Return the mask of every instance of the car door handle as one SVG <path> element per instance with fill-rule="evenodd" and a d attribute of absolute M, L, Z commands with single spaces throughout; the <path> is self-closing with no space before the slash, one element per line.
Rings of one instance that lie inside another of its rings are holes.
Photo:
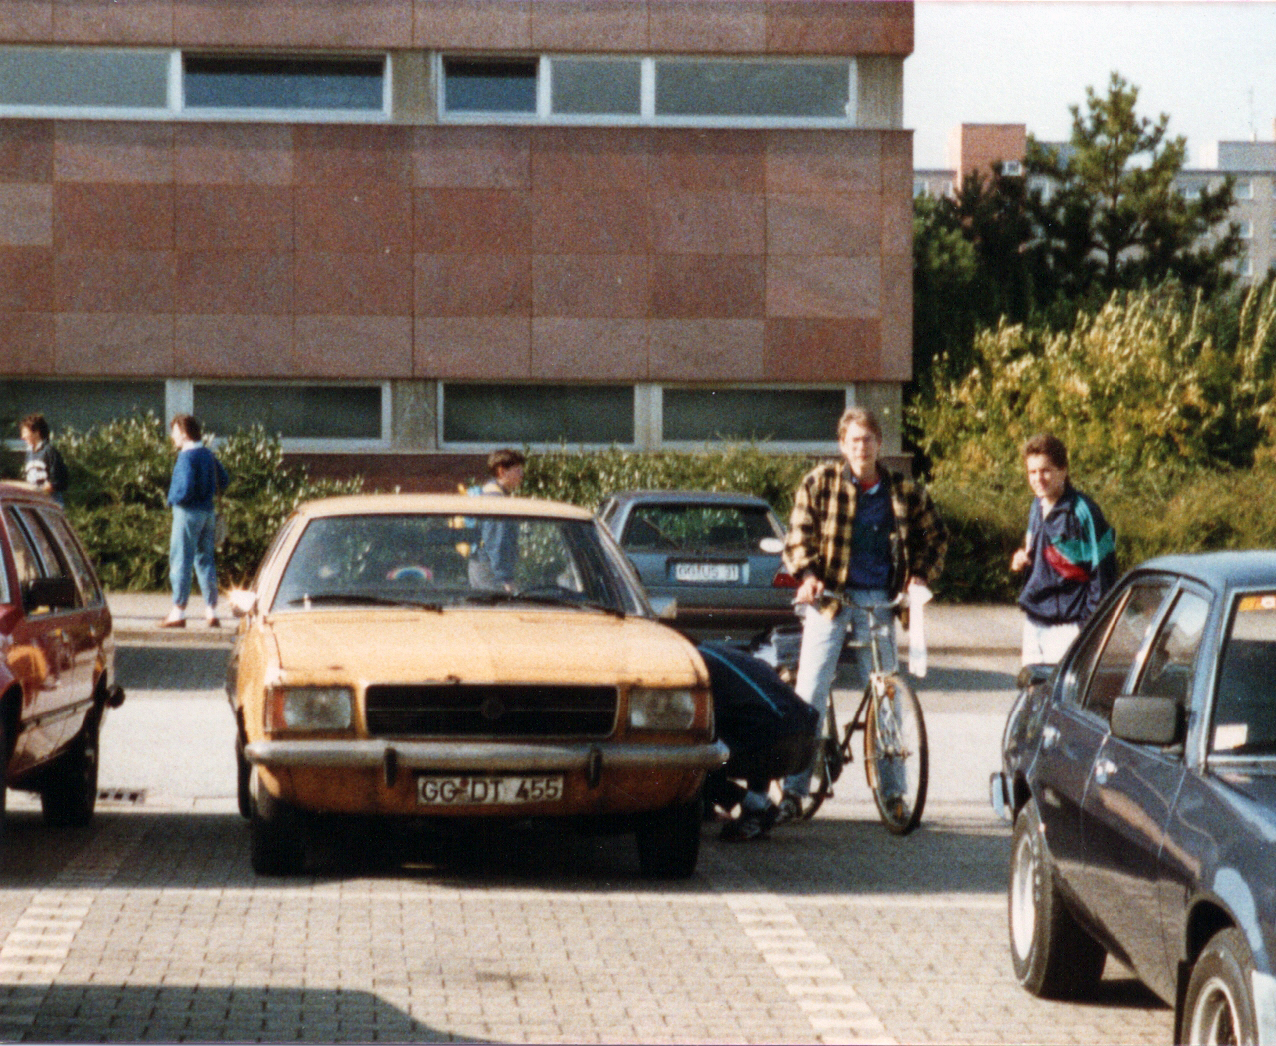
<path fill-rule="evenodd" d="M 1102 785 L 1107 783 L 1110 776 L 1116 773 L 1118 769 L 1117 765 L 1109 759 L 1105 758 L 1096 761 L 1094 774 L 1096 782 Z"/>
<path fill-rule="evenodd" d="M 1048 749 L 1053 747 L 1058 741 L 1060 734 L 1058 728 L 1051 725 L 1047 725 L 1042 729 L 1043 748 Z"/>

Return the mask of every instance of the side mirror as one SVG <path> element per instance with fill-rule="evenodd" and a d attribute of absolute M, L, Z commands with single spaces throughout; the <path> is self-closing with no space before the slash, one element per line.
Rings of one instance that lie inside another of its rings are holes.
<path fill-rule="evenodd" d="M 28 614 L 41 608 L 56 609 L 65 609 L 74 608 L 78 601 L 78 592 L 74 579 L 67 577 L 48 578 L 42 577 L 24 583 L 22 587 L 23 608 Z"/>
<path fill-rule="evenodd" d="M 1111 716 L 1111 733 L 1122 740 L 1140 744 L 1167 745 L 1176 743 L 1181 737 L 1182 712 L 1176 701 L 1171 698 L 1155 697 L 1139 697 L 1126 695 L 1115 698 Z"/>
<path fill-rule="evenodd" d="M 1022 667 L 1017 676 L 1016 681 L 1018 688 L 1022 690 L 1048 682 L 1057 666 L 1048 664 L 1030 664 Z"/>
<path fill-rule="evenodd" d="M 256 608 L 257 602 L 257 596 L 254 591 L 243 589 L 232 589 L 227 594 L 227 599 L 231 606 L 234 616 L 243 617 L 252 614 Z"/>
<path fill-rule="evenodd" d="M 660 596 L 652 596 L 649 600 L 659 620 L 668 622 L 676 620 L 678 607 L 676 597 Z"/>

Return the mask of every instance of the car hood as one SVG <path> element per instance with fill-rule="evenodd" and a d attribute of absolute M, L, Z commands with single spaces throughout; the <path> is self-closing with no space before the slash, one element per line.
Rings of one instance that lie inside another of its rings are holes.
<path fill-rule="evenodd" d="M 490 683 L 532 682 L 634 684 L 661 686 L 707 686 L 707 673 L 693 645 L 668 627 L 646 619 L 573 610 L 447 609 L 440 612 L 361 608 L 357 611 L 314 611 L 275 615 L 263 624 L 273 636 L 279 665 L 289 683 L 304 682 L 311 674 L 324 683 L 343 677 L 354 682 L 421 682 L 439 680 Z"/>

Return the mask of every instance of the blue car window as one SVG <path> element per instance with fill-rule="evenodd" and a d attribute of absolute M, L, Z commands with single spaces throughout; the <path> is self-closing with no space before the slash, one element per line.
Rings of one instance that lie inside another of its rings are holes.
<path fill-rule="evenodd" d="M 1157 617 L 1169 588 L 1169 582 L 1150 582 L 1132 585 L 1130 595 L 1118 616 L 1092 674 L 1084 701 L 1084 707 L 1108 721 L 1116 697 L 1121 694 L 1136 657 Z"/>
<path fill-rule="evenodd" d="M 1186 710 L 1197 657 L 1210 607 L 1208 600 L 1191 592 L 1183 591 L 1179 595 L 1149 652 L 1135 694 L 1141 696 L 1170 698 Z"/>
<path fill-rule="evenodd" d="M 1271 680 L 1276 677 L 1276 592 L 1244 595 L 1238 601 L 1224 646 L 1210 739 L 1211 751 L 1239 755 L 1276 753 L 1276 704 L 1271 695 Z"/>

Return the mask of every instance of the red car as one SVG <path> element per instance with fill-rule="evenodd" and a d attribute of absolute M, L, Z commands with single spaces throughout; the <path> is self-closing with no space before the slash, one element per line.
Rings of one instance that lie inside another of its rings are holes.
<path fill-rule="evenodd" d="M 84 825 L 92 818 L 97 797 L 98 737 L 107 707 L 119 707 L 125 696 L 114 682 L 114 647 L 111 617 L 99 581 L 84 549 L 68 523 L 58 503 L 23 483 L 0 482 L 0 753 L 3 757 L 4 787 L 0 787 L 0 825 L 7 787 L 39 792 L 46 822 L 56 825 Z"/>

